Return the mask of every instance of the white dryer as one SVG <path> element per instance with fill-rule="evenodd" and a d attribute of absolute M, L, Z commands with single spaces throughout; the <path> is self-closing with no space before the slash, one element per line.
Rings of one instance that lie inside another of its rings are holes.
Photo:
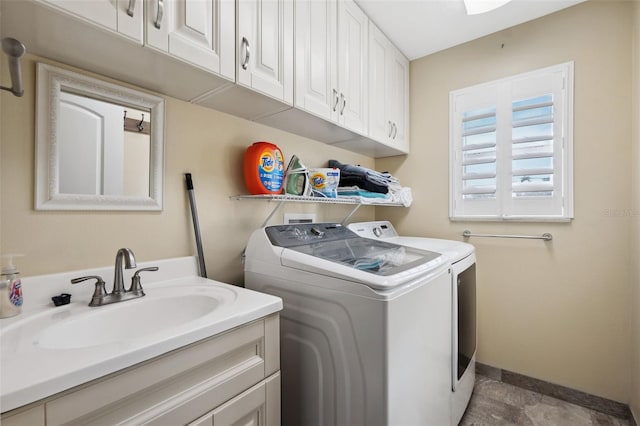
<path fill-rule="evenodd" d="M 357 425 L 405 425 L 438 426 L 450 424 L 451 364 L 450 360 L 451 316 L 450 265 L 444 256 L 428 251 L 360 237 L 340 224 L 298 224 L 266 227 L 253 232 L 246 249 L 245 266 L 245 287 L 282 297 L 281 322 L 282 424 L 296 426 Z"/>
<path fill-rule="evenodd" d="M 389 221 L 375 221 L 348 224 L 348 227 L 358 235 L 375 240 L 380 240 L 441 253 L 447 257 L 452 269 L 451 292 L 452 290 L 451 321 L 452 326 L 451 333 L 451 397 L 452 425 L 457 426 L 465 411 L 472 394 L 475 380 L 475 361 L 477 340 L 476 335 L 476 295 L 475 250 L 472 245 L 458 241 L 418 237 L 400 236 Z"/>

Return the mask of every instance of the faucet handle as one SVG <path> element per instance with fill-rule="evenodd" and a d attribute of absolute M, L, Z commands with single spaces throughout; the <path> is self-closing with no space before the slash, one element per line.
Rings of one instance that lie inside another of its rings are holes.
<path fill-rule="evenodd" d="M 89 306 L 99 306 L 106 295 L 105 283 L 101 276 L 85 276 L 71 279 L 71 284 L 77 284 L 87 280 L 94 279 L 96 280 L 94 292 Z"/>
<path fill-rule="evenodd" d="M 131 282 L 131 286 L 128 292 L 133 292 L 141 296 L 144 296 L 144 292 L 141 285 L 140 274 L 141 272 L 150 271 L 157 271 L 160 269 L 156 266 L 151 267 L 142 268 L 136 271 L 133 276 Z"/>

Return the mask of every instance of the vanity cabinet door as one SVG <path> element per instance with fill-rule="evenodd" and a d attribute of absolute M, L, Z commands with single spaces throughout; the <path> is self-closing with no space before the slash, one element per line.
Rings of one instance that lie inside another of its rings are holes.
<path fill-rule="evenodd" d="M 238 84 L 250 88 L 291 105 L 293 100 L 293 0 L 238 0 L 237 22 L 238 26 L 236 45 L 238 55 L 237 62 Z"/>
<path fill-rule="evenodd" d="M 145 25 L 147 30 L 146 44 L 170 55 L 226 77 L 232 81 L 235 77 L 234 65 L 235 61 L 235 2 L 231 0 L 147 0 Z"/>
<path fill-rule="evenodd" d="M 280 373 L 277 373 L 269 378 L 244 392 L 202 417 L 189 424 L 189 426 L 232 426 L 236 425 L 255 426 L 278 426 L 281 424 L 280 405 Z"/>
<path fill-rule="evenodd" d="M 45 407 L 43 403 L 23 411 L 15 410 L 19 413 L 13 413 L 3 414 L 0 417 L 0 424 L 3 426 L 45 426 Z"/>
<path fill-rule="evenodd" d="M 42 3 L 47 4 L 59 9 L 123 35 L 136 41 L 142 44 L 143 28 L 143 0 L 95 0 L 89 1 L 67 0 L 38 0 Z"/>

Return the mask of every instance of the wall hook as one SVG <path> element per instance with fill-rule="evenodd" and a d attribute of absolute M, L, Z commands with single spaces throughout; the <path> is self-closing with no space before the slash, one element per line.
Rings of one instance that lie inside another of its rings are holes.
<path fill-rule="evenodd" d="M 143 126 L 144 118 L 144 114 L 142 114 L 142 118 L 139 123 L 138 123 L 136 127 L 137 127 L 138 131 L 142 132 L 144 129 L 144 124 Z"/>
<path fill-rule="evenodd" d="M 7 37 L 1 40 L 2 48 L 3 52 L 8 56 L 9 68 L 12 84 L 12 88 L 0 86 L 0 89 L 9 91 L 17 97 L 22 97 L 24 93 L 22 81 L 20 58 L 26 53 L 26 48 L 19 40 Z"/>

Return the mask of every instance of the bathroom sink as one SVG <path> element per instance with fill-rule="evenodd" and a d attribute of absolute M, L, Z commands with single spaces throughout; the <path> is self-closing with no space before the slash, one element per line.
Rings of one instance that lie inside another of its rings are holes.
<path fill-rule="evenodd" d="M 68 349 L 110 344 L 120 341 L 136 339 L 189 323 L 210 313 L 221 306 L 224 302 L 223 298 L 200 294 L 188 294 L 168 297 L 145 298 L 123 302 L 109 306 L 95 308 L 91 311 L 62 321 L 46 327 L 34 340 L 34 345 L 49 349 Z"/>
<path fill-rule="evenodd" d="M 163 341 L 224 320 L 226 315 L 237 308 L 238 291 L 231 286 L 193 284 L 191 285 L 173 283 L 173 285 L 152 287 L 146 290 L 146 296 L 98 307 L 89 307 L 86 300 L 77 300 L 70 304 L 62 307 L 44 310 L 40 313 L 16 322 L 2 329 L 2 356 L 8 356 L 41 351 L 85 349 L 95 347 L 102 351 L 107 347 L 124 349 L 133 346 L 140 346 L 148 342 Z"/>
<path fill-rule="evenodd" d="M 202 341 L 281 310 L 283 301 L 276 297 L 197 276 L 197 262 L 193 256 L 149 262 L 138 267 L 159 266 L 161 271 L 153 277 L 159 280 L 143 282 L 146 296 L 97 307 L 88 306 L 93 290 L 90 286 L 75 286 L 70 283 L 71 278 L 92 275 L 105 276 L 113 270 L 109 267 L 24 278 L 22 282 L 25 296 L 22 315 L 0 320 L 0 405 L 3 410 L 11 410 L 189 345 Z M 51 296 L 60 292 L 73 294 L 70 304 L 55 307 L 51 301 Z"/>

